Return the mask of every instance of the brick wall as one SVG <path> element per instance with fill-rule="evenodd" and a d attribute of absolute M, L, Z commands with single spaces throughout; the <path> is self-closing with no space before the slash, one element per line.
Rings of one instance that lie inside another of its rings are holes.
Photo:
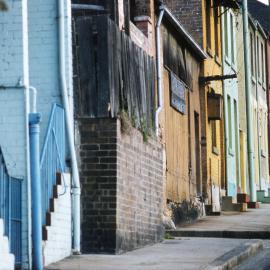
<path fill-rule="evenodd" d="M 43 247 L 44 265 L 47 266 L 52 263 L 59 261 L 71 255 L 72 245 L 71 241 L 72 237 L 71 235 L 72 231 L 71 208 L 71 178 L 69 173 L 64 173 L 66 174 L 62 174 L 62 180 L 61 185 L 57 185 L 57 190 L 58 198 L 54 198 L 54 211 L 50 213 L 51 215 L 51 225 L 46 227 L 48 240 L 43 241 Z"/>
<path fill-rule="evenodd" d="M 163 228 L 161 222 L 163 199 L 163 175 L 162 148 L 155 140 L 149 139 L 148 143 L 144 143 L 141 133 L 134 129 L 131 135 L 121 134 L 120 127 L 120 123 L 118 120 L 117 125 L 118 130 L 117 153 L 117 251 L 120 252 L 137 248 L 144 245 L 157 242 L 161 240 L 163 235 Z"/>
<path fill-rule="evenodd" d="M 82 252 L 100 252 L 119 253 L 161 240 L 163 232 L 161 223 L 162 211 L 163 184 L 162 171 L 162 153 L 160 145 L 156 142 L 151 140 L 147 143 L 143 142 L 141 134 L 133 129 L 132 135 L 122 135 L 120 129 L 120 121 L 115 119 L 79 119 L 80 141 L 80 173 L 82 188 Z"/>
<path fill-rule="evenodd" d="M 202 11 L 202 2 L 197 0 L 165 0 L 163 1 L 176 17 L 184 27 L 193 37 L 202 47 L 203 41 L 203 32 Z"/>

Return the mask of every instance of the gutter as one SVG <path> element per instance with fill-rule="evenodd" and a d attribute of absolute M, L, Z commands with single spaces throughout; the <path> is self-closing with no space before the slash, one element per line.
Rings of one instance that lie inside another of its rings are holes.
<path fill-rule="evenodd" d="M 67 129 L 68 141 L 69 146 L 70 150 L 72 167 L 72 178 L 73 182 L 72 189 L 73 205 L 72 209 L 73 225 L 73 249 L 74 254 L 80 254 L 80 238 L 81 234 L 80 227 L 80 196 L 81 192 L 79 176 L 78 166 L 75 148 L 74 131 L 72 126 L 73 120 L 71 115 L 71 111 L 68 98 L 68 93 L 66 79 L 66 68 L 65 63 L 66 59 L 65 50 L 65 15 L 64 0 L 58 0 L 58 15 L 59 21 L 58 25 L 59 29 L 58 33 L 59 35 L 59 55 L 60 85 L 62 97 L 63 104 L 65 111 L 65 117 Z"/>

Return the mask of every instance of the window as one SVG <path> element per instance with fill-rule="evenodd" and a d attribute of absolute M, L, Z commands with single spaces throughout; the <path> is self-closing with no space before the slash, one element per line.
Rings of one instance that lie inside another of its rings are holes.
<path fill-rule="evenodd" d="M 260 50 L 259 41 L 259 37 L 257 37 L 257 49 L 256 53 L 257 59 L 257 63 L 258 69 L 257 67 L 258 73 L 258 78 L 260 83 L 261 81 L 261 63 Z"/>
<path fill-rule="evenodd" d="M 228 129 L 229 135 L 228 133 L 229 137 L 228 135 L 229 139 L 229 146 L 231 150 L 232 148 L 232 114 L 231 99 L 229 95 L 227 97 L 228 113 Z"/>
<path fill-rule="evenodd" d="M 134 21 L 134 19 L 136 15 L 135 13 L 136 9 L 136 5 L 135 0 L 129 0 L 129 5 L 130 19 L 133 23 Z"/>
<path fill-rule="evenodd" d="M 217 57 L 220 57 L 220 53 L 219 48 L 220 48 L 219 43 L 219 31 L 220 25 L 219 12 L 219 8 L 217 7 L 215 7 L 214 12 L 214 19 L 215 35 L 215 53 Z"/>
<path fill-rule="evenodd" d="M 238 135 L 238 126 L 237 111 L 237 102 L 234 98 L 234 133 L 235 137 L 234 139 L 235 143 L 234 147 L 236 154 L 238 149 L 237 143 L 238 141 L 237 133 Z"/>
<path fill-rule="evenodd" d="M 234 23 L 233 16 L 234 15 L 230 14 L 230 25 L 231 41 L 231 60 L 232 64 L 235 64 L 235 59 L 234 44 Z"/>
<path fill-rule="evenodd" d="M 264 51 L 264 46 L 262 42 L 261 43 L 261 63 L 262 67 L 261 65 L 262 75 L 262 82 L 264 85 L 265 81 L 265 66 Z"/>
<path fill-rule="evenodd" d="M 210 0 L 206 0 L 205 2 L 205 6 L 206 22 L 206 42 L 207 48 L 211 49 L 211 2 Z"/>
<path fill-rule="evenodd" d="M 250 62 L 251 66 L 251 74 L 254 78 L 255 73 L 254 70 L 254 41 L 252 33 L 250 31 L 250 54 L 251 64 Z"/>
<path fill-rule="evenodd" d="M 212 120 L 211 123 L 212 140 L 212 149 L 215 150 L 213 149 L 217 148 L 217 141 L 216 126 L 216 121 Z"/>
<path fill-rule="evenodd" d="M 224 17 L 224 26 L 225 30 L 224 28 L 225 42 L 225 51 L 226 57 L 229 57 L 229 52 L 228 37 L 228 23 L 227 14 L 228 16 L 227 12 L 225 12 Z"/>

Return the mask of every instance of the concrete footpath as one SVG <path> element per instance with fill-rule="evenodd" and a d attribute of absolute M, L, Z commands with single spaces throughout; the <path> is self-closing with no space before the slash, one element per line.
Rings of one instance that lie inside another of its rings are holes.
<path fill-rule="evenodd" d="M 174 231 L 168 231 L 172 236 L 185 237 L 212 237 L 231 238 L 254 239 L 270 239 L 270 204 L 261 204 L 259 209 L 250 209 L 246 212 L 222 212 L 221 216 L 209 216 L 205 217 L 193 224 L 190 224 L 179 227 Z"/>
<path fill-rule="evenodd" d="M 230 266 L 234 266 L 240 263 L 239 259 L 244 259 L 252 253 L 257 253 L 262 247 L 262 241 L 254 240 L 218 239 L 213 238 L 209 239 L 205 238 L 184 238 L 178 239 L 166 240 L 162 243 L 147 247 L 120 255 L 84 255 L 71 257 L 61 262 L 54 264 L 46 269 L 57 270 L 63 269 L 68 270 L 135 270 L 181 270 L 226 269 Z"/>
<path fill-rule="evenodd" d="M 261 209 L 252 209 L 247 212 L 223 212 L 221 216 L 209 216 L 204 218 L 193 224 L 183 226 L 175 231 L 170 231 L 171 235 L 175 236 L 175 239 L 169 240 L 165 240 L 164 242 L 120 255 L 88 255 L 74 256 L 52 265 L 46 269 L 55 270 L 113 270 L 191 270 L 231 269 L 247 260 L 252 267 L 246 269 L 253 269 L 252 258 L 268 257 L 269 251 L 262 250 L 263 246 L 270 246 L 270 241 L 263 241 L 257 239 L 270 239 L 270 205 L 261 205 Z M 265 260 L 265 265 L 270 261 Z"/>

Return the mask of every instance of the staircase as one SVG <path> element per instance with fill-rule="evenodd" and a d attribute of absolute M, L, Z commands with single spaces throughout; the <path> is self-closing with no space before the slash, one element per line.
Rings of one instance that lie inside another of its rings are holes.
<path fill-rule="evenodd" d="M 234 203 L 233 201 L 233 197 L 231 196 L 223 196 L 222 199 L 222 211 L 229 211 L 242 212 L 246 212 L 247 210 L 247 204 L 246 202 L 242 203 Z"/>
<path fill-rule="evenodd" d="M 257 193 L 257 201 L 262 203 L 266 203 L 266 204 L 270 203 L 270 198 L 269 193 L 270 195 L 270 189 L 268 189 L 268 196 L 265 196 L 265 190 L 258 190 Z"/>
<path fill-rule="evenodd" d="M 14 270 L 15 263 L 15 259 L 14 255 L 9 252 L 9 242 L 7 237 L 5 236 L 4 235 L 4 228 L 3 221 L 4 220 L 0 219 L 0 270 Z"/>
<path fill-rule="evenodd" d="M 66 174 L 56 173 L 56 182 L 53 188 L 53 196 L 50 200 L 50 207 L 46 214 L 46 224 L 42 227 L 43 235 L 43 249 L 44 265 L 47 266 L 52 263 L 56 262 L 65 258 L 71 255 L 72 246 L 71 240 L 72 236 L 71 235 L 71 206 L 70 183 L 70 174 L 64 173 Z"/>

